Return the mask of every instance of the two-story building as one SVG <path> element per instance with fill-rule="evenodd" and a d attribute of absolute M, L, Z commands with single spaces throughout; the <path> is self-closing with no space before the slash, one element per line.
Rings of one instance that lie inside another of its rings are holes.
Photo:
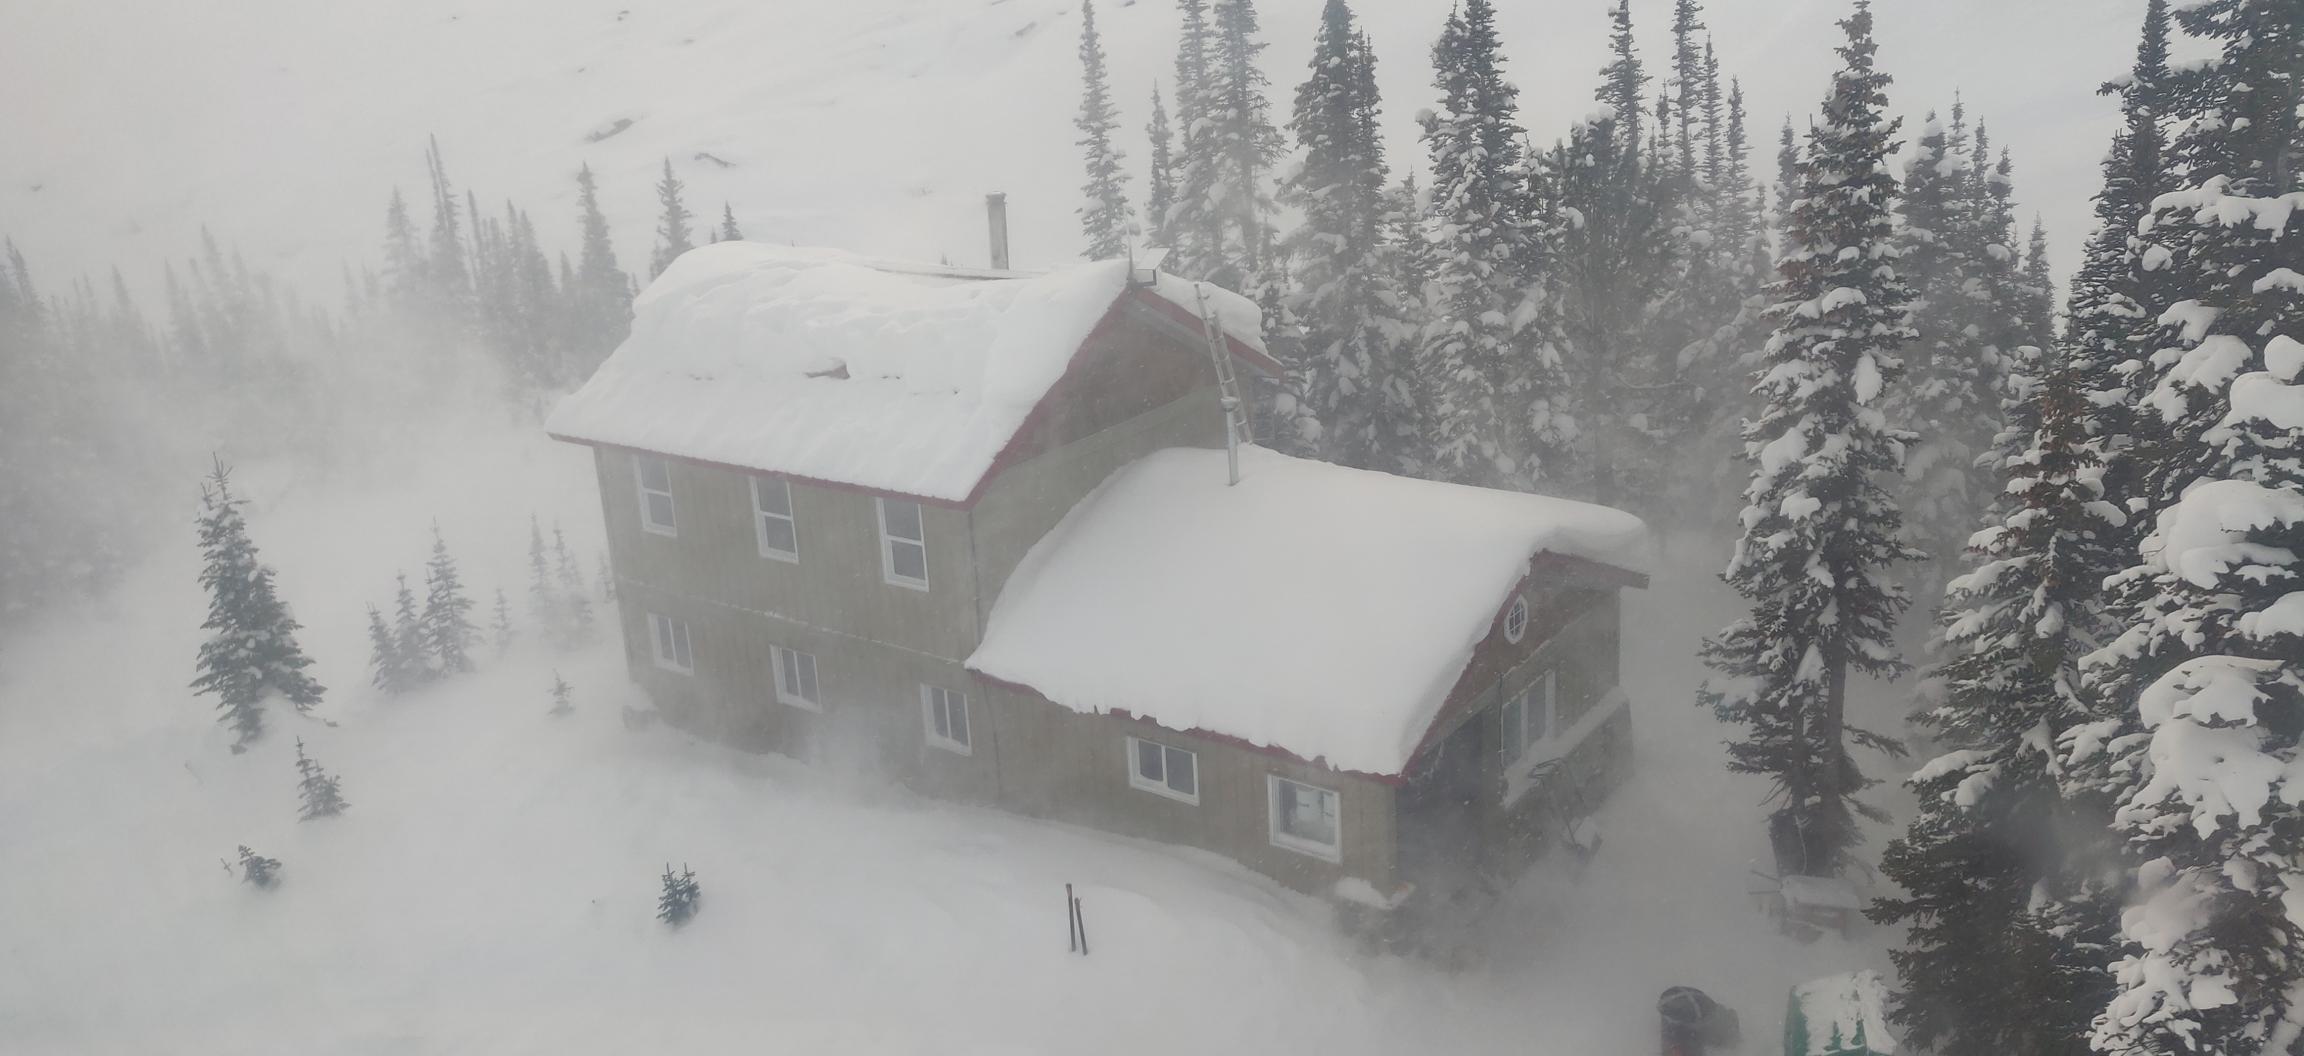
<path fill-rule="evenodd" d="M 594 448 L 629 668 L 671 722 L 738 745 L 880 770 L 928 793 L 1214 851 L 1300 889 L 1377 907 L 1424 901 L 1515 871 L 1605 793 L 1628 759 L 1629 710 L 1618 687 L 1619 590 L 1646 582 L 1631 564 L 1643 530 L 1631 515 L 1589 504 L 1403 478 L 1242 448 L 1232 483 L 1216 364 L 1272 374 L 1253 303 L 1116 261 L 1033 274 L 897 264 L 832 252 L 725 242 L 683 255 L 638 299 L 631 337 L 549 420 L 552 435 Z"/>

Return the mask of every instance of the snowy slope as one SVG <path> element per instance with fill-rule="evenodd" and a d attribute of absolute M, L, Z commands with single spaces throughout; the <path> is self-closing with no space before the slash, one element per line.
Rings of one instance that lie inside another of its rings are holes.
<path fill-rule="evenodd" d="M 322 722 L 289 719 L 245 757 L 185 689 L 202 609 L 189 536 L 128 576 L 115 604 L 61 615 L 0 651 L 0 887 L 0 1052 L 726 1052 L 1409 1052 L 1583 1054 L 1652 1051 L 1655 993 L 1676 982 L 1703 986 L 1742 1011 L 1749 1036 L 1764 1046 L 1793 982 L 1880 963 L 1878 933 L 1794 945 L 1743 904 L 1744 863 L 1759 850 L 1759 783 L 1723 774 L 1714 724 L 1690 705 L 1693 637 L 1727 615 L 1703 553 L 1658 571 L 1684 588 L 1629 596 L 1638 775 L 1598 815 L 1605 842 L 1587 874 L 1541 867 L 1472 930 L 1462 971 L 1362 951 L 1331 928 L 1326 908 L 1207 855 L 918 799 L 841 770 L 719 750 L 668 731 L 624 732 L 616 712 L 633 699 L 613 643 L 574 656 L 525 645 L 462 680 L 389 702 L 364 688 L 361 605 L 422 558 L 433 513 L 479 591 L 522 583 L 527 515 L 564 521 L 581 553 L 598 549 L 590 466 L 580 450 L 504 429 L 471 429 L 330 483 L 244 465 L 253 526 L 331 692 Z M 295 823 L 291 736 L 342 777 L 351 812 L 328 822 Z M 693 865 L 705 891 L 701 916 L 677 934 L 652 920 L 657 872 L 667 862 Z M 285 863 L 280 889 L 258 894 L 216 864 L 243 841 Z M 1065 882 L 1080 886 L 1094 954 L 1066 954 L 1058 897 Z M 555 669 L 576 685 L 577 715 L 548 719 L 546 688 Z"/>
<path fill-rule="evenodd" d="M 1055 264 L 1075 254 L 1077 6 L 1069 0 L 489 0 L 184 0 L 11 0 L 0 12 L 0 190 L 0 224 L 50 277 L 127 266 L 133 283 L 157 287 L 157 259 L 194 253 L 200 224 L 247 248 L 250 259 L 335 298 L 340 264 L 376 258 L 385 200 L 395 183 L 422 205 L 424 136 L 437 133 L 453 180 L 492 207 L 509 196 L 530 210 L 553 249 L 572 245 L 576 165 L 595 167 L 625 267 L 642 268 L 652 236 L 652 183 L 665 156 L 677 163 L 701 220 L 731 201 L 748 236 L 909 259 L 983 263 L 982 194 L 1009 191 L 1019 266 Z M 1880 10 L 1883 61 L 1900 112 L 1947 106 L 1956 87 L 2016 152 L 2020 206 L 2045 209 L 2063 267 L 2074 261 L 2114 104 L 2091 93 L 2097 81 L 2125 68 L 2141 0 L 1948 1 Z M 1714 0 L 1711 13 L 1724 70 L 1743 76 L 1764 156 L 1781 114 L 1811 114 L 1828 81 L 1839 0 Z M 1535 141 L 1546 143 L 1587 110 L 1607 39 L 1602 2 L 1506 3 L 1498 19 Z M 1397 163 L 1417 157 L 1414 115 L 1434 99 L 1426 54 L 1450 5 L 1444 0 L 1357 4 L 1379 56 L 1387 138 Z M 1100 16 L 1139 197 L 1149 90 L 1171 70 L 1176 15 L 1168 0 L 1104 0 Z M 1265 0 L 1260 7 L 1277 112 L 1302 78 L 1320 0 Z M 1652 72 L 1665 52 L 1666 0 L 1632 5 Z M 2055 61 L 2040 62 L 2037 41 L 2057 41 Z"/>

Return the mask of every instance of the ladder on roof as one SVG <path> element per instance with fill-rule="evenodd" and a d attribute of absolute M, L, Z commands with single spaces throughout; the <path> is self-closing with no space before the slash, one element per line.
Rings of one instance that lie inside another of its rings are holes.
<path fill-rule="evenodd" d="M 1220 402 L 1225 414 L 1229 480 L 1235 486 L 1239 481 L 1239 445 L 1253 440 L 1249 405 L 1243 397 L 1233 360 L 1207 296 L 1208 283 L 1197 281 L 1194 285 L 1196 304 L 1218 383 Z"/>

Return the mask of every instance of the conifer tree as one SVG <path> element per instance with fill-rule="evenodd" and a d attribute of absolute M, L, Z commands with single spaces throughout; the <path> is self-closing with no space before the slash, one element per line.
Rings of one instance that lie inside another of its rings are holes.
<path fill-rule="evenodd" d="M 405 315 L 414 313 L 422 302 L 426 280 L 425 256 L 404 198 L 396 187 L 388 202 L 385 226 L 385 264 L 388 295 L 394 308 Z M 175 288 L 172 271 L 170 276 L 171 304 L 178 304 L 183 295 Z M 179 314 L 189 316 L 189 301 L 184 299 Z"/>
<path fill-rule="evenodd" d="M 573 647 L 591 641 L 593 626 L 593 614 L 582 575 L 565 540 L 564 532 L 556 525 L 553 533 L 556 572 L 560 594 L 560 607 L 566 618 L 565 647 Z"/>
<path fill-rule="evenodd" d="M 338 777 L 329 774 L 314 760 L 307 755 L 302 741 L 299 737 L 296 741 L 296 765 L 300 776 L 299 787 L 300 809 L 298 821 L 308 821 L 316 818 L 336 816 L 348 809 L 349 804 L 341 795 Z"/>
<path fill-rule="evenodd" d="M 1085 201 L 1079 212 L 1085 244 L 1084 255 L 1089 260 L 1120 259 L 1128 250 L 1128 210 L 1124 189 L 1126 178 L 1122 153 L 1113 142 L 1112 134 L 1119 124 L 1108 81 L 1105 55 L 1097 32 L 1093 0 L 1081 0 L 1082 26 L 1079 53 L 1082 65 L 1082 93 L 1080 109 L 1074 123 L 1082 138 L 1076 142 L 1082 149 L 1086 177 L 1082 190 Z"/>
<path fill-rule="evenodd" d="M 667 156 L 663 161 L 663 175 L 656 187 L 659 210 L 656 246 L 651 260 L 650 278 L 661 275 L 674 259 L 695 246 L 690 225 L 693 215 L 683 202 L 682 195 L 685 186 L 679 181 Z"/>
<path fill-rule="evenodd" d="M 516 630 L 511 617 L 511 610 L 506 592 L 500 587 L 495 590 L 495 601 L 492 628 L 494 642 L 499 657 L 508 652 L 516 637 Z"/>
<path fill-rule="evenodd" d="M 237 752 L 263 732 L 263 703 L 277 696 L 304 713 L 319 703 L 325 689 L 304 670 L 311 664 L 296 641 L 298 625 L 276 594 L 273 569 L 263 564 L 248 534 L 241 501 L 230 492 L 228 469 L 219 459 L 202 489 L 203 510 L 197 522 L 204 566 L 198 579 L 210 596 L 209 615 L 201 627 L 209 633 L 199 650 L 194 691 L 216 697 L 220 721 L 235 731 Z"/>
<path fill-rule="evenodd" d="M 1879 815 L 1852 797 L 1872 783 L 1857 767 L 1849 743 L 1894 751 L 1896 742 L 1844 721 L 1849 673 L 1887 677 L 1902 672 L 1892 633 L 1907 597 L 1881 576 L 1892 564 L 1915 555 L 1899 541 L 1901 516 L 1879 478 L 1895 472 L 1901 447 L 1913 438 L 1883 422 L 1878 401 L 1902 379 L 1896 349 L 1910 337 L 1907 288 L 1897 274 L 1891 212 L 1898 185 L 1888 166 L 1899 121 L 1885 116 L 1887 75 L 1876 69 L 1870 4 L 1862 0 L 1840 24 L 1848 39 L 1821 120 L 1810 132 L 1768 317 L 1773 325 L 1754 390 L 1765 406 L 1744 428 L 1746 456 L 1753 468 L 1739 539 L 1723 577 L 1753 608 L 1702 646 L 1701 656 L 1717 674 L 1698 693 L 1722 721 L 1745 728 L 1729 749 L 1731 770 L 1771 776 L 1783 804 L 1770 823 L 1783 869 L 1836 875 L 1859 839 L 1852 814 Z"/>
<path fill-rule="evenodd" d="M 1882 867 L 1906 894 L 1879 900 L 1868 913 L 1877 921 L 1907 926 L 1907 943 L 1894 954 L 1903 986 L 1890 1013 L 1908 1041 L 1944 1056 L 1996 1056 L 2003 1053 L 2084 1056 L 2088 1023 L 2108 996 L 2109 891 L 2091 881 L 2107 853 L 2101 805 L 2067 800 L 2055 739 L 2095 716 L 2080 694 L 2079 660 L 2099 643 L 2106 628 L 2097 586 L 2115 563 L 2123 515 L 2104 500 L 2100 441 L 2089 433 L 2088 392 L 2069 363 L 2060 363 L 2032 390 L 2027 413 L 2010 416 L 2013 454 L 1999 467 L 2005 499 L 1997 516 L 1971 542 L 1969 570 L 1951 581 L 1940 623 L 1945 657 L 1933 674 L 1943 687 L 1940 701 L 1918 717 L 1942 751 L 1910 780 L 1921 805 L 1905 836 L 1889 844 Z"/>
<path fill-rule="evenodd" d="M 561 592 L 554 582 L 552 567 L 538 522 L 532 515 L 529 554 L 531 577 L 529 592 L 529 604 L 533 622 L 542 630 L 543 636 L 557 647 L 565 648 L 568 635 L 569 614 Z"/>
<path fill-rule="evenodd" d="M 1175 194 L 1175 175 L 1172 157 L 1173 141 L 1168 115 L 1156 83 L 1152 93 L 1151 115 L 1146 131 L 1150 145 L 1149 158 L 1150 165 L 1145 212 L 1149 244 L 1157 246 L 1167 246 L 1173 243 L 1167 219 L 1173 207 Z"/>
<path fill-rule="evenodd" d="M 1257 62 L 1264 45 L 1255 38 L 1260 26 L 1251 0 L 1216 0 L 1209 8 L 1212 26 L 1196 19 L 1198 3 L 1188 0 L 1186 30 L 1179 60 L 1179 105 L 1184 117 L 1183 146 L 1177 158 L 1177 196 L 1168 221 L 1176 255 L 1170 264 L 1176 272 L 1252 295 L 1254 282 L 1267 276 L 1265 259 L 1274 240 L 1269 221 L 1274 206 L 1266 183 L 1284 142 L 1269 118 L 1265 77 Z M 1185 54 L 1198 49 L 1198 66 L 1188 91 L 1184 83 Z"/>
<path fill-rule="evenodd" d="M 627 336 L 631 315 L 631 282 L 619 268 L 610 241 L 607 221 L 599 206 L 597 184 L 587 164 L 577 176 L 581 241 L 578 265 L 561 287 L 569 301 L 568 312 L 570 331 L 568 350 L 574 361 L 568 365 L 570 376 L 586 376 Z"/>
<path fill-rule="evenodd" d="M 2304 987 L 2304 800 L 2304 609 L 2304 325 L 2304 227 L 2289 219 L 2304 187 L 2299 71 L 2304 71 L 2304 7 L 2289 0 L 2210 0 L 2174 10 L 2176 24 L 2215 56 L 2212 62 L 2164 74 L 2173 116 L 2181 120 L 2167 160 L 2180 177 L 2149 205 L 2138 267 L 2157 274 L 2171 300 L 2152 335 L 2151 389 L 2136 406 L 2155 444 L 2134 494 L 2153 527 L 2107 587 L 2122 635 L 2084 661 L 2090 692 L 2121 710 L 2069 738 L 2074 766 L 2115 799 L 2114 828 L 2135 863 L 2135 891 L 2120 919 L 2125 954 L 2114 969 L 2117 992 L 2095 1024 L 2092 1045 L 2104 1054 L 2294 1052 L 2299 1044 L 2298 998 Z"/>
<path fill-rule="evenodd" d="M 237 849 L 238 862 L 243 882 L 251 884 L 261 889 L 269 889 L 277 883 L 281 864 L 279 860 L 260 855 L 246 845 L 239 845 Z"/>
<path fill-rule="evenodd" d="M 404 652 L 402 637 L 386 624 L 382 613 L 371 604 L 368 608 L 371 657 L 372 685 L 388 695 L 398 695 L 421 683 L 426 673 L 421 657 L 413 657 Z"/>
<path fill-rule="evenodd" d="M 1327 0 L 1307 78 L 1297 90 L 1291 128 L 1305 157 L 1281 187 L 1280 202 L 1300 211 L 1305 219 L 1282 243 L 1297 280 L 1287 301 L 1288 310 L 1301 325 L 1307 411 L 1321 423 L 1320 454 L 1329 460 L 1360 467 L 1382 466 L 1416 431 L 1408 362 L 1414 336 L 1383 227 L 1387 214 L 1387 173 L 1377 119 L 1381 109 L 1375 81 L 1375 59 L 1345 0 Z"/>
<path fill-rule="evenodd" d="M 700 891 L 693 871 L 684 864 L 681 873 L 675 875 L 667 863 L 662 879 L 662 890 L 659 903 L 658 919 L 676 928 L 691 920 L 699 907 Z"/>
<path fill-rule="evenodd" d="M 395 596 L 393 634 L 394 650 L 401 664 L 404 675 L 400 683 L 404 689 L 428 681 L 438 673 L 429 656 L 425 641 L 423 624 L 414 594 L 404 573 L 396 577 L 397 586 Z"/>
<path fill-rule="evenodd" d="M 472 671 L 468 648 L 478 637 L 477 629 L 468 616 L 473 604 L 464 592 L 456 565 L 436 524 L 433 529 L 434 543 L 426 572 L 426 599 L 419 625 L 425 655 L 429 656 L 440 674 L 452 674 Z"/>
<path fill-rule="evenodd" d="M 428 137 L 427 164 L 433 197 L 433 221 L 426 258 L 426 307 L 433 316 L 428 322 L 451 333 L 461 332 L 472 324 L 473 293 L 457 199 L 445 171 L 444 162 L 435 137 Z"/>
<path fill-rule="evenodd" d="M 1207 202 L 1208 186 L 1192 181 L 1212 179 L 1212 169 L 1203 164 L 1194 172 L 1195 161 L 1209 155 L 1210 126 L 1203 119 L 1207 112 L 1213 39 L 1207 19 L 1207 0 L 1177 0 L 1180 24 L 1173 88 L 1178 138 L 1170 163 L 1174 174 L 1169 208 L 1158 221 L 1166 245 L 1173 250 L 1169 266 L 1185 275 L 1197 274 L 1184 266 L 1189 259 L 1195 268 L 1204 260 L 1213 259 L 1221 242 L 1221 232 L 1214 229 Z"/>
<path fill-rule="evenodd" d="M 1434 268 L 1429 285 L 1428 321 L 1414 362 L 1427 402 L 1429 472 L 1460 483 L 1521 485 L 1561 474 L 1576 426 L 1568 405 L 1567 376 L 1548 292 L 1531 278 L 1542 274 L 1546 234 L 1534 214 L 1517 120 L 1517 89 L 1504 78 L 1490 0 L 1470 0 L 1450 16 L 1432 53 L 1442 105 L 1425 119 L 1422 137 L 1432 161 L 1434 183 L 1426 230 Z"/>
<path fill-rule="evenodd" d="M 563 716 L 573 713 L 572 701 L 572 688 L 556 670 L 550 692 L 553 703 L 547 714 L 555 716 Z"/>
<path fill-rule="evenodd" d="M 716 241 L 741 241 L 744 237 L 733 213 L 731 204 L 724 202 L 723 216 L 720 227 L 716 236 Z"/>
<path fill-rule="evenodd" d="M 2021 266 L 2022 281 L 2021 332 L 2018 344 L 2046 348 L 2057 344 L 2055 313 L 2054 284 L 2048 253 L 2048 238 L 2044 223 L 2036 213 L 2027 242 Z"/>

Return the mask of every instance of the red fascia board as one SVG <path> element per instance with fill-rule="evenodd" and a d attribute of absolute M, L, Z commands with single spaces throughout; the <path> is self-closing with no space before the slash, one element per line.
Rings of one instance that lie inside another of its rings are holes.
<path fill-rule="evenodd" d="M 1286 375 L 1287 369 L 1266 353 L 1254 349 L 1229 332 L 1219 327 L 1219 331 L 1233 357 L 1247 364 L 1268 378 L 1278 379 Z M 1203 320 L 1185 307 L 1147 288 L 1137 288 L 1131 292 L 1140 302 L 1169 316 L 1173 321 L 1192 328 L 1203 327 Z"/>

